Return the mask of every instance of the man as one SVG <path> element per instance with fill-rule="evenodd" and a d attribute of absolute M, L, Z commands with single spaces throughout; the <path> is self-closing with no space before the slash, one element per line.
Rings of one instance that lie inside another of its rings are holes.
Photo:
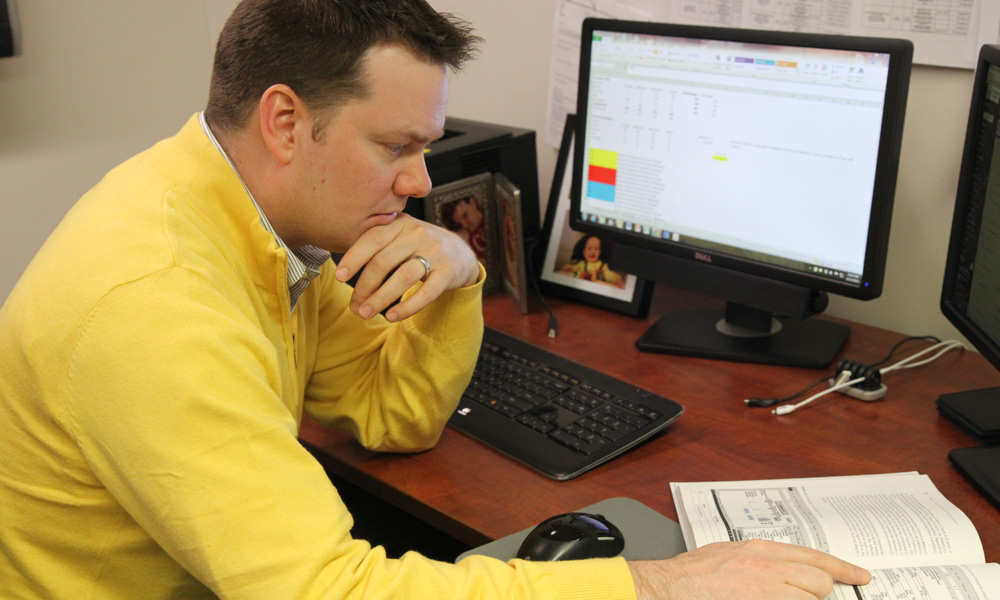
<path fill-rule="evenodd" d="M 295 439 L 303 409 L 327 425 L 351 431 L 366 447 L 397 452 L 433 447 L 471 374 L 482 332 L 480 292 L 484 272 L 459 236 L 401 214 L 407 197 L 425 195 L 430 188 L 422 150 L 442 132 L 447 96 L 446 67 L 460 67 L 475 40 L 463 23 L 434 11 L 422 0 L 247 0 L 239 5 L 220 36 L 208 107 L 172 137 L 118 166 L 78 202 L 42 248 L 0 311 L 0 592 L 3 598 L 559 598 L 775 598 L 825 595 L 833 578 L 860 584 L 867 574 L 832 557 L 802 548 L 766 543 L 718 545 L 669 561 L 627 564 L 623 559 L 548 564 L 473 558 L 458 565 L 438 563 L 412 553 L 395 560 L 350 535 L 351 519 L 325 474 Z M 346 252 L 337 266 L 328 261 L 329 252 Z M 363 271 L 353 290 L 344 282 Z"/>

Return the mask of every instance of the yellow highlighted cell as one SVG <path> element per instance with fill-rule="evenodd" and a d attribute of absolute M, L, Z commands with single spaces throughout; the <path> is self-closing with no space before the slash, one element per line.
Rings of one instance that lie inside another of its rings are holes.
<path fill-rule="evenodd" d="M 611 151 L 591 148 L 589 152 L 589 164 L 614 170 L 618 168 L 618 153 Z"/>

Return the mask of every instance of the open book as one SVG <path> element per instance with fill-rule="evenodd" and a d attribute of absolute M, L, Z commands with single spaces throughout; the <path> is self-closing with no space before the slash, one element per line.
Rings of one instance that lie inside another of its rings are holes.
<path fill-rule="evenodd" d="M 919 598 L 925 600 L 1000 600 L 1000 565 L 986 562 L 981 540 L 969 518 L 941 494 L 925 474 L 905 473 L 843 477 L 721 482 L 675 483 L 670 484 L 686 546 L 689 550 L 714 542 L 760 538 L 813 547 L 871 570 L 874 579 L 866 587 L 837 584 L 829 599 L 844 600 L 899 598 Z"/>

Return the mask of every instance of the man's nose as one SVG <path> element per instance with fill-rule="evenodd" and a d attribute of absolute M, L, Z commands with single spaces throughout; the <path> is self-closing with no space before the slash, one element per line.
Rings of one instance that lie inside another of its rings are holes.
<path fill-rule="evenodd" d="M 429 175 L 422 155 L 413 159 L 404 170 L 400 172 L 395 181 L 395 187 L 394 192 L 400 196 L 408 196 L 418 198 L 426 197 L 430 192 L 432 188 L 432 183 Z"/>

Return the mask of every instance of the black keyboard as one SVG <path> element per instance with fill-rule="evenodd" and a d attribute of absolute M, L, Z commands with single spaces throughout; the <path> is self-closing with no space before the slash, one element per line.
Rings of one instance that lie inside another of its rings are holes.
<path fill-rule="evenodd" d="M 572 478 L 623 453 L 661 431 L 684 412 L 681 405 L 486 326 L 481 352 L 472 379 L 448 425 L 552 479 L 563 480 Z"/>

